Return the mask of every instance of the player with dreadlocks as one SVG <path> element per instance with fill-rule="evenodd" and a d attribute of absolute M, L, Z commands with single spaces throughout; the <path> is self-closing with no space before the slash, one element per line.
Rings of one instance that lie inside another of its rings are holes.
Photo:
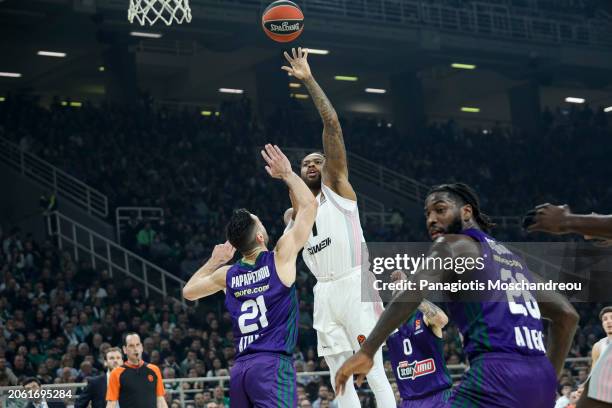
<path fill-rule="evenodd" d="M 475 297 L 468 292 L 446 293 L 450 318 L 458 327 L 463 336 L 464 350 L 470 365 L 459 386 L 454 389 L 446 407 L 505 407 L 540 408 L 554 406 L 556 383 L 575 332 L 578 316 L 571 304 L 562 296 L 556 293 L 494 290 L 482 293 Z M 465 184 L 456 183 L 437 186 L 431 189 L 425 201 L 426 224 L 433 243 L 429 257 L 472 259 L 471 265 L 481 265 L 463 273 L 437 268 L 419 270 L 410 278 L 438 283 L 451 283 L 460 279 L 464 282 L 473 280 L 511 282 L 536 280 L 522 260 L 487 233 L 493 225 L 481 210 L 478 198 L 473 190 Z M 396 294 L 382 315 L 378 323 L 359 351 L 341 367 L 336 377 L 336 386 L 339 391 L 351 375 L 356 374 L 359 383 L 372 365 L 372 357 L 391 332 L 408 319 L 425 297 L 437 295 L 416 284 L 417 291 L 408 289 Z M 544 347 L 542 317 L 551 320 L 548 336 L 548 359 Z"/>

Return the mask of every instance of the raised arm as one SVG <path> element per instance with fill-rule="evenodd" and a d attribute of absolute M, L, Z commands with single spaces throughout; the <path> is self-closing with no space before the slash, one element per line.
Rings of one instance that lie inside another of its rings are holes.
<path fill-rule="evenodd" d="M 558 235 L 574 233 L 584 235 L 588 235 L 600 238 L 612 239 L 612 215 L 605 215 L 593 214 L 585 215 L 572 213 L 568 205 L 556 206 L 549 203 L 537 206 L 535 210 L 534 223 L 527 228 L 529 232 L 540 231 Z"/>
<path fill-rule="evenodd" d="M 322 173 L 322 181 L 342 197 L 356 201 L 356 195 L 348 180 L 348 174 L 347 155 L 341 127 L 336 111 L 320 86 L 312 75 L 307 59 L 309 50 L 300 48 L 292 50 L 292 56 L 285 52 L 285 56 L 290 65 L 281 68 L 302 81 L 310 94 L 323 122 L 323 144 L 325 156 L 325 162 Z"/>
<path fill-rule="evenodd" d="M 275 249 L 275 263 L 280 277 L 285 285 L 290 286 L 295 280 L 295 262 L 297 255 L 308 239 L 316 217 L 317 205 L 315 197 L 301 178 L 292 171 L 290 162 L 277 146 L 267 145 L 261 153 L 267 163 L 266 170 L 273 178 L 282 179 L 288 186 L 292 199 L 299 210 L 296 215 L 293 227 L 280 238 Z"/>
<path fill-rule="evenodd" d="M 183 295 L 185 299 L 193 301 L 213 294 L 221 290 L 225 289 L 225 277 L 230 266 L 223 266 L 233 258 L 235 250 L 229 242 L 222 244 L 216 245 L 210 259 L 192 276 L 183 289 Z"/>

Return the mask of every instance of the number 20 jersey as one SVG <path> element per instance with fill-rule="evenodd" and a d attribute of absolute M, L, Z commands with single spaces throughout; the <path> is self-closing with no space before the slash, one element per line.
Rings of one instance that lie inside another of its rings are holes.
<path fill-rule="evenodd" d="M 463 337 L 464 349 L 469 361 L 486 352 L 497 352 L 536 356 L 546 355 L 543 338 L 543 328 L 540 311 L 536 300 L 529 291 L 498 291 L 489 291 L 485 301 L 462 301 L 458 299 L 447 304 L 451 320 L 457 325 Z M 482 270 L 474 270 L 464 276 L 458 276 L 463 279 L 477 280 L 481 282 L 518 282 L 523 281 L 532 282 L 531 274 L 525 262 L 500 243 L 482 231 L 475 229 L 468 229 L 461 232 L 479 242 L 485 266 Z"/>
<path fill-rule="evenodd" d="M 228 270 L 226 277 L 226 292 L 225 305 L 231 316 L 237 358 L 261 352 L 276 353 L 291 355 L 296 344 L 298 331 L 299 311 L 295 283 L 290 287 L 285 286 L 279 278 L 275 267 L 274 252 L 270 251 L 264 251 L 259 254 L 254 265 L 250 265 L 239 261 Z"/>

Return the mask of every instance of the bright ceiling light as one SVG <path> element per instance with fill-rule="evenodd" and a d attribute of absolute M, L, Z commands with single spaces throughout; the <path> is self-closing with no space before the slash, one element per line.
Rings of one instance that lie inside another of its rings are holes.
<path fill-rule="evenodd" d="M 0 77 L 16 78 L 20 78 L 22 75 L 21 73 L 5 72 L 0 72 Z"/>
<path fill-rule="evenodd" d="M 478 113 L 480 112 L 480 108 L 472 107 L 461 107 L 461 111 L 463 112 L 474 113 Z"/>
<path fill-rule="evenodd" d="M 240 89 L 224 88 L 220 88 L 218 91 L 221 93 L 236 94 L 243 94 L 244 92 L 244 90 Z"/>
<path fill-rule="evenodd" d="M 606 107 L 604 110 L 604 112 L 608 113 L 611 112 L 612 112 L 612 106 L 608 106 L 610 107 Z"/>
<path fill-rule="evenodd" d="M 162 33 L 146 32 L 131 31 L 130 34 L 130 35 L 135 37 L 150 38 L 158 39 L 162 37 Z"/>
<path fill-rule="evenodd" d="M 65 58 L 67 54 L 63 52 L 45 51 L 39 51 L 38 50 L 37 55 L 42 56 L 52 57 L 59 58 Z"/>
<path fill-rule="evenodd" d="M 581 104 L 585 102 L 585 99 L 583 98 L 572 97 L 568 97 L 564 100 L 569 103 L 574 103 Z"/>
<path fill-rule="evenodd" d="M 477 66 L 472 64 L 456 63 L 452 63 L 451 66 L 452 68 L 459 69 L 472 70 L 476 69 Z"/>
<path fill-rule="evenodd" d="M 338 75 L 340 76 L 335 76 L 334 79 L 338 81 L 346 81 L 353 82 L 358 81 L 358 77 L 352 76 L 342 76 Z"/>
<path fill-rule="evenodd" d="M 317 49 L 308 48 L 308 52 L 309 54 L 322 55 L 327 55 L 329 54 L 329 50 Z"/>
<path fill-rule="evenodd" d="M 366 88 L 365 91 L 366 93 L 381 94 L 385 94 L 387 91 L 385 89 L 371 88 Z"/>

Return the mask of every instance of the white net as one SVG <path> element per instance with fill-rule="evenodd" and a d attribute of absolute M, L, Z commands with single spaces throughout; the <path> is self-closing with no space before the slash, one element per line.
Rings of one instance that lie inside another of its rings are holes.
<path fill-rule="evenodd" d="M 128 12 L 128 19 L 131 24 L 135 20 L 144 26 L 145 24 L 154 25 L 159 19 L 167 25 L 174 23 L 180 24 L 184 22 L 190 23 L 192 18 L 189 0 L 130 0 Z"/>

